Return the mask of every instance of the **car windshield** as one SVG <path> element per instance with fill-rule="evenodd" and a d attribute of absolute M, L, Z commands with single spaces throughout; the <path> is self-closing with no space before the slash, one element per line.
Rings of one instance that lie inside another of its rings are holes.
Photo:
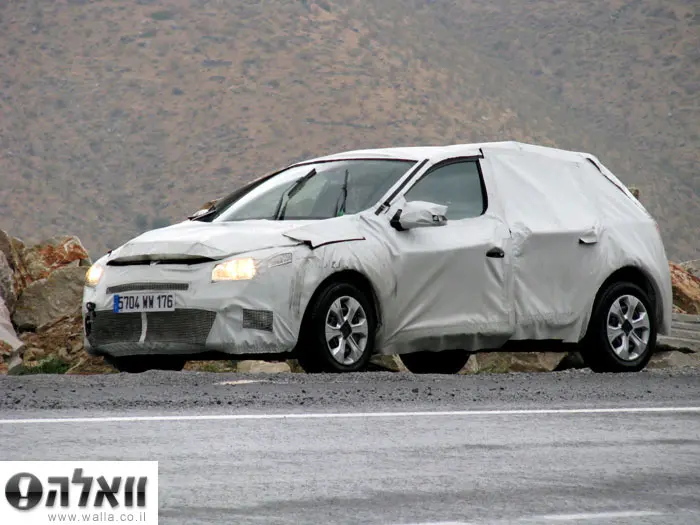
<path fill-rule="evenodd" d="M 213 222 L 220 222 L 258 219 L 281 220 L 304 220 L 325 219 L 345 214 L 353 214 L 370 208 L 400 179 L 415 162 L 403 160 L 339 160 L 299 165 L 288 169 L 272 177 L 244 194 L 218 213 Z"/>

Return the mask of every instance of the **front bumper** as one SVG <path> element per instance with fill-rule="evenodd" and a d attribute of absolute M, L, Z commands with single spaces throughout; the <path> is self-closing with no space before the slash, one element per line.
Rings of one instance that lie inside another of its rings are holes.
<path fill-rule="evenodd" d="M 83 299 L 83 321 L 86 351 L 94 355 L 107 355 L 117 357 L 158 354 L 192 355 L 210 352 L 233 354 L 270 354 L 288 352 L 295 348 L 301 317 L 292 302 L 296 281 L 292 265 L 259 270 L 254 279 L 241 281 L 210 282 L 214 262 L 194 265 L 140 265 L 117 267 L 108 266 L 98 286 L 94 288 L 85 287 Z M 115 293 L 144 292 L 149 291 L 173 293 L 175 300 L 175 310 L 170 312 L 120 313 L 112 312 Z"/>

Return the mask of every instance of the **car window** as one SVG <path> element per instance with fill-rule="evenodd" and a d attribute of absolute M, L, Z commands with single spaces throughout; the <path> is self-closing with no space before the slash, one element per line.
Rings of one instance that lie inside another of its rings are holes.
<path fill-rule="evenodd" d="M 431 171 L 410 188 L 405 195 L 406 201 L 424 201 L 447 206 L 447 220 L 456 220 L 480 216 L 485 210 L 485 204 L 482 189 L 482 182 L 477 163 L 473 161 L 466 161 L 452 163 L 439 167 Z"/>
<path fill-rule="evenodd" d="M 352 214 L 371 208 L 411 167 L 416 161 L 379 159 L 375 160 L 349 159 L 295 166 L 272 177 L 239 198 L 222 210 L 214 220 L 216 222 L 255 219 L 273 219 L 303 220 L 324 219 L 343 214 Z M 281 203 L 284 212 L 275 216 Z M 300 185 L 295 184 L 303 178 Z"/>

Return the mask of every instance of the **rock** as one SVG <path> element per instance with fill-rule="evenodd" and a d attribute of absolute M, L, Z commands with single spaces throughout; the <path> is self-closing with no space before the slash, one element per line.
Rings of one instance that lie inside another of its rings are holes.
<path fill-rule="evenodd" d="M 568 352 L 560 362 L 555 371 L 561 371 L 575 369 L 579 369 L 588 368 L 584 361 L 583 358 L 579 352 Z"/>
<path fill-rule="evenodd" d="M 49 357 L 55 357 L 69 364 L 71 368 L 88 363 L 92 365 L 101 361 L 90 361 L 89 356 L 84 350 L 83 338 L 82 318 L 79 307 L 72 314 L 63 316 L 42 325 L 37 332 L 26 332 L 19 335 L 26 347 L 23 358 L 25 365 L 32 366 Z M 110 368 L 105 363 L 104 370 Z"/>
<path fill-rule="evenodd" d="M 244 373 L 286 373 L 291 372 L 291 368 L 287 362 L 271 362 L 252 360 L 244 360 L 237 363 L 236 371 Z"/>
<path fill-rule="evenodd" d="M 68 267 L 57 269 L 46 278 L 33 282 L 25 288 L 18 300 L 12 319 L 19 331 L 34 330 L 41 326 L 67 315 L 73 315 L 75 311 L 80 309 L 83 291 L 84 279 L 86 271 L 85 267 Z"/>
<path fill-rule="evenodd" d="M 102 357 L 94 357 L 85 353 L 82 358 L 67 371 L 66 370 L 66 375 L 91 375 L 98 374 L 117 373 L 117 370 L 110 365 L 106 363 Z"/>
<path fill-rule="evenodd" d="M 22 372 L 24 367 L 23 362 L 23 352 L 25 348 L 24 346 L 20 346 L 20 347 L 13 351 L 9 356 L 6 363 L 7 368 L 4 372 L 9 375 L 16 375 Z"/>
<path fill-rule="evenodd" d="M 49 239 L 32 247 L 23 249 L 22 260 L 23 265 L 22 272 L 25 279 L 25 286 L 47 277 L 55 270 L 72 264 L 79 267 L 81 261 L 86 261 L 91 265 L 88 253 L 76 236 L 63 236 Z"/>
<path fill-rule="evenodd" d="M 24 280 L 22 276 L 23 272 L 22 271 L 23 266 L 22 259 L 22 253 L 25 247 L 23 242 L 19 239 L 7 236 L 9 239 L 9 244 L 10 248 L 8 253 L 2 252 L 4 253 L 9 264 L 13 271 L 13 284 L 15 295 L 17 298 L 24 287 Z M 4 242 L 0 235 L 0 241 Z"/>
<path fill-rule="evenodd" d="M 9 311 L 12 312 L 17 300 L 17 294 L 14 283 L 14 272 L 7 259 L 5 253 L 0 251 L 0 299 L 3 299 L 6 306 Z"/>
<path fill-rule="evenodd" d="M 696 259 L 694 260 L 688 261 L 680 264 L 679 266 L 692 275 L 700 279 L 700 259 Z"/>
<path fill-rule="evenodd" d="M 660 352 L 655 352 L 647 366 L 649 369 L 671 368 L 696 367 L 700 366 L 700 353 L 690 352 L 689 353 L 674 351 L 664 351 Z"/>
<path fill-rule="evenodd" d="M 40 348 L 33 346 L 25 347 L 22 357 L 24 362 L 28 363 L 30 366 L 34 365 L 46 357 L 46 351 Z"/>
<path fill-rule="evenodd" d="M 297 359 L 291 359 L 287 360 L 287 364 L 288 364 L 292 373 L 305 373 L 305 371 L 301 365 L 299 363 Z"/>
<path fill-rule="evenodd" d="M 380 371 L 403 372 L 408 372 L 408 370 L 398 356 L 394 355 L 372 355 L 368 368 L 369 371 Z"/>
<path fill-rule="evenodd" d="M 196 360 L 192 361 L 187 361 L 183 370 L 217 373 L 236 372 L 236 368 L 235 363 L 229 360 Z"/>
<path fill-rule="evenodd" d="M 7 260 L 11 267 L 13 267 L 12 262 L 12 237 L 3 230 L 0 230 L 0 253 L 4 254 Z"/>
<path fill-rule="evenodd" d="M 14 350 L 22 346 L 22 342 L 18 337 L 12 325 L 10 313 L 4 302 L 0 297 L 0 342 L 5 346 L 9 347 L 10 350 Z"/>
<path fill-rule="evenodd" d="M 700 315 L 700 278 L 695 276 L 678 264 L 670 262 L 669 267 L 671 272 L 671 276 L 673 292 L 673 300 L 674 304 L 686 313 L 693 315 Z"/>
<path fill-rule="evenodd" d="M 8 364 L 10 359 L 13 352 L 13 348 L 6 342 L 0 340 L 0 374 L 5 374 L 8 370 Z"/>
<path fill-rule="evenodd" d="M 463 372 L 464 373 L 497 373 L 520 372 L 548 372 L 558 370 L 560 365 L 568 355 L 566 352 L 487 352 L 473 354 L 470 358 Z"/>

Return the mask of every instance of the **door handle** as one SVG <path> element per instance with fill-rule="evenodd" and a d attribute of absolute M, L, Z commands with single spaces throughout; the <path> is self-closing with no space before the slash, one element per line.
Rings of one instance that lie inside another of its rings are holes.
<path fill-rule="evenodd" d="M 578 239 L 578 243 L 582 245 L 592 245 L 597 243 L 598 242 L 598 238 L 595 232 L 590 232 L 583 235 Z"/>
<path fill-rule="evenodd" d="M 503 258 L 505 257 L 505 253 L 503 249 L 497 247 L 490 249 L 486 254 L 487 257 L 492 258 Z"/>

